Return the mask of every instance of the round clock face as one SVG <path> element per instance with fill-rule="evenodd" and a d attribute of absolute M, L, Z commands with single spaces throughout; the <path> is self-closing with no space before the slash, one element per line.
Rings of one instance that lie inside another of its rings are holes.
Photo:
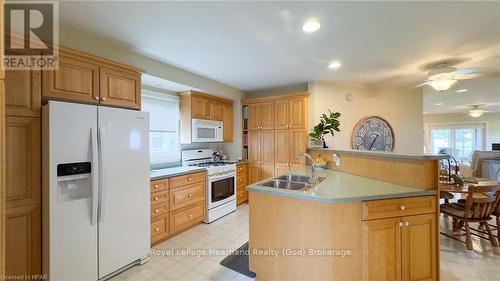
<path fill-rule="evenodd" d="M 352 148 L 359 150 L 386 151 L 393 151 L 394 145 L 394 134 L 392 128 L 388 122 L 384 119 L 380 117 L 376 116 L 370 116 L 362 119 L 358 122 L 354 128 L 352 135 Z"/>

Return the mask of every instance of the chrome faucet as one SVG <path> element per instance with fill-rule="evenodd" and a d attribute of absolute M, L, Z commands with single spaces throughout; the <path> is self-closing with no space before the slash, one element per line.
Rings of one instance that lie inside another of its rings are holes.
<path fill-rule="evenodd" d="M 317 184 L 318 180 L 317 176 L 316 175 L 316 165 L 314 162 L 314 160 L 310 154 L 303 152 L 296 155 L 296 159 L 301 158 L 299 157 L 304 157 L 308 158 L 311 162 L 312 172 L 311 171 L 311 176 L 308 183 L 309 185 L 313 185 Z"/>

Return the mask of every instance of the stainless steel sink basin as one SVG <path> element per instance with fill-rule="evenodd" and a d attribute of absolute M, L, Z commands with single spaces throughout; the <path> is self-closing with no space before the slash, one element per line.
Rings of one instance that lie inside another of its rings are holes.
<path fill-rule="evenodd" d="M 296 182 L 300 182 L 305 183 L 309 182 L 310 178 L 309 176 L 293 175 L 284 175 L 277 178 L 279 180 L 289 181 Z"/>
<path fill-rule="evenodd" d="M 299 190 L 304 188 L 308 185 L 307 184 L 303 182 L 294 182 L 275 179 L 276 180 L 271 180 L 263 183 L 259 185 L 269 187 L 280 188 L 284 189 L 293 190 Z"/>

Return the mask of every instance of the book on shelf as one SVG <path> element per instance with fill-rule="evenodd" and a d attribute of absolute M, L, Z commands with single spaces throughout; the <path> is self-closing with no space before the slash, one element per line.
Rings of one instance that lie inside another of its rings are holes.
<path fill-rule="evenodd" d="M 242 111 L 242 115 L 243 119 L 248 119 L 248 106 L 243 106 Z"/>

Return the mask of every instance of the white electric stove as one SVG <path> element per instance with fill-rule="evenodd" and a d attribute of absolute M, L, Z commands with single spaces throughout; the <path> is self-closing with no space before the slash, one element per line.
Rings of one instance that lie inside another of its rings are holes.
<path fill-rule="evenodd" d="M 182 151 L 182 165 L 202 167 L 207 170 L 207 190 L 206 194 L 207 202 L 206 201 L 207 214 L 205 219 L 205 223 L 210 223 L 236 210 L 236 164 L 222 161 L 214 161 L 214 151 L 211 149 L 198 149 L 196 150 L 188 150 Z"/>

